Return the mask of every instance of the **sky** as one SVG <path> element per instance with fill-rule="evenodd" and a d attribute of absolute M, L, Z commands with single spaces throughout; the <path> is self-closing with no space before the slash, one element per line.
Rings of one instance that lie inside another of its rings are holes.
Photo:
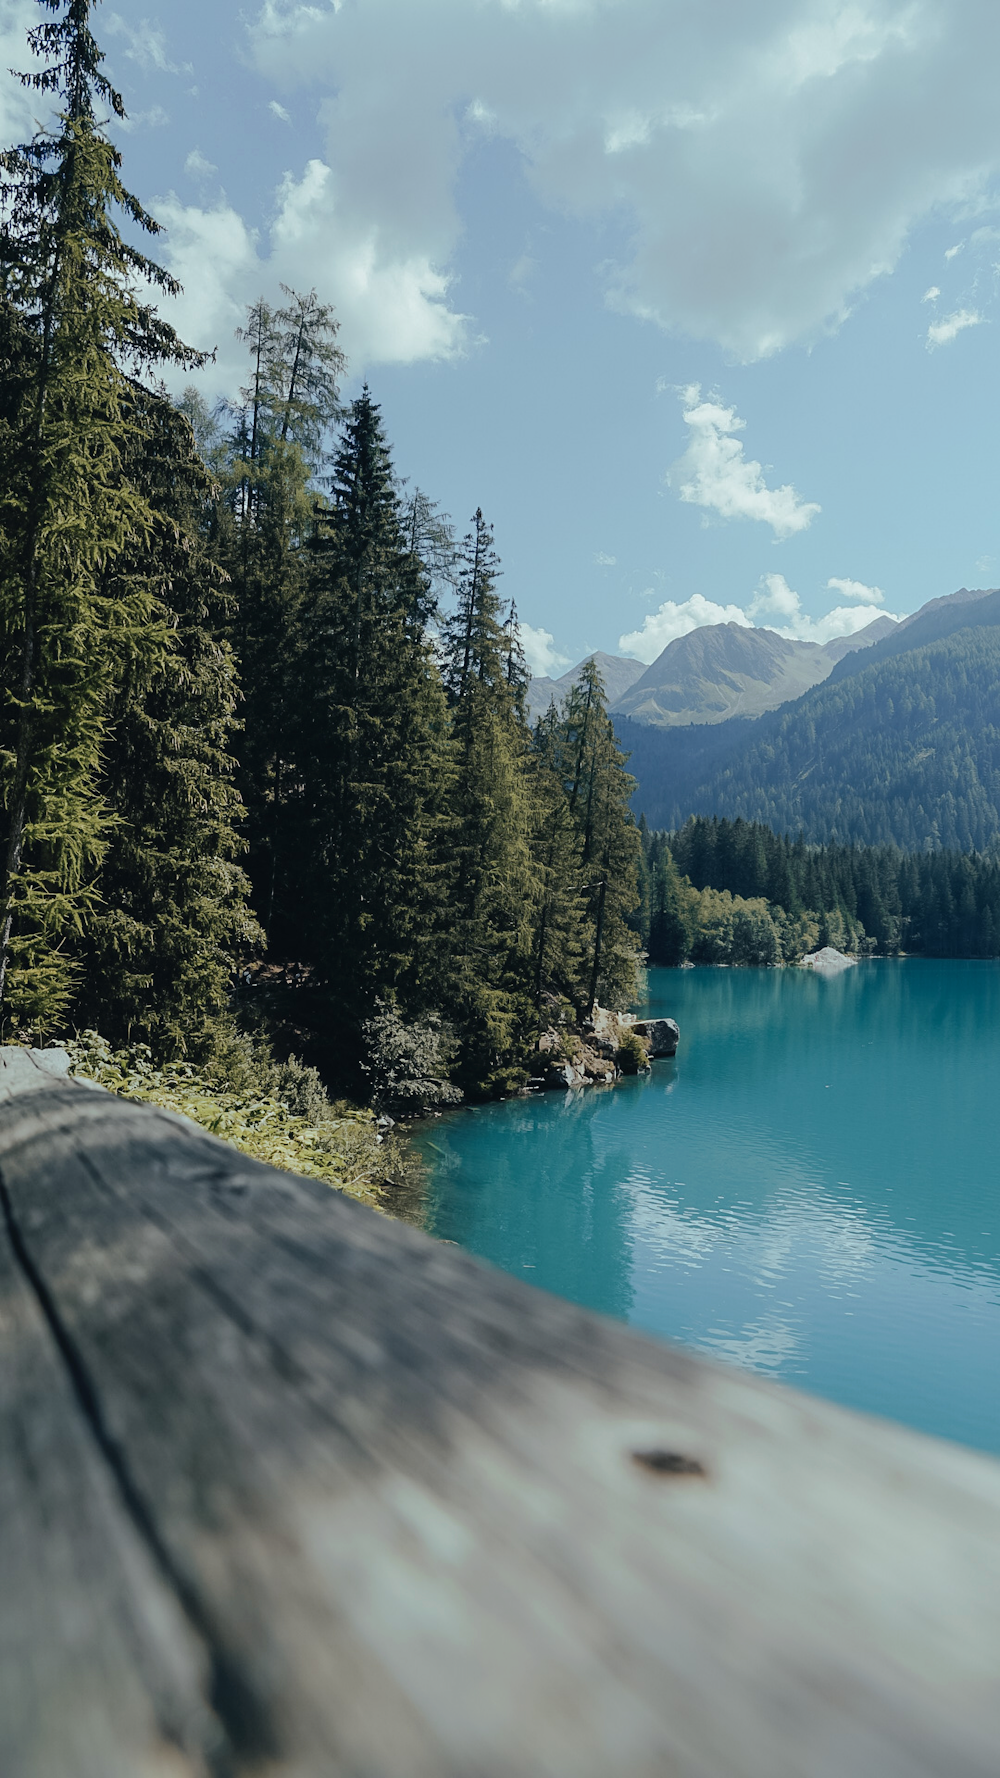
<path fill-rule="evenodd" d="M 557 673 L 595 648 L 651 661 L 670 640 L 701 623 L 736 620 L 819 642 L 958 589 L 1000 584 L 998 273 L 1000 269 L 1000 7 L 992 0 L 314 0 L 104 0 L 94 26 L 130 116 L 120 135 L 126 181 L 166 227 L 156 251 L 186 287 L 168 316 L 191 343 L 218 353 L 200 379 L 206 395 L 234 395 L 247 372 L 234 332 L 250 300 L 313 287 L 339 314 L 350 398 L 366 379 L 382 411 L 398 474 L 442 504 L 463 532 L 477 506 L 491 522 L 533 670 Z M 0 66 L 23 66 L 34 0 L 0 0 Z M 31 130 L 31 103 L 12 82 L 0 88 L 5 140 Z"/>

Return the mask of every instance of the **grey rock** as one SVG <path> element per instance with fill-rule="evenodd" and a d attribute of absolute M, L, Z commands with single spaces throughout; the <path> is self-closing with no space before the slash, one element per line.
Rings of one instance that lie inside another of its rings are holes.
<path fill-rule="evenodd" d="M 833 947 L 825 946 L 813 953 L 805 955 L 802 959 L 802 965 L 822 973 L 837 973 L 856 965 L 856 959 L 845 955 Z"/>
<path fill-rule="evenodd" d="M 676 1052 L 680 1036 L 679 1027 L 673 1019 L 665 1018 L 636 1022 L 632 1028 L 636 1034 L 646 1039 L 649 1045 L 651 1058 L 673 1057 Z"/>
<path fill-rule="evenodd" d="M 575 1070 L 569 1062 L 554 1064 L 546 1069 L 544 1076 L 544 1081 L 547 1088 L 558 1089 L 569 1088 L 575 1084 Z"/>

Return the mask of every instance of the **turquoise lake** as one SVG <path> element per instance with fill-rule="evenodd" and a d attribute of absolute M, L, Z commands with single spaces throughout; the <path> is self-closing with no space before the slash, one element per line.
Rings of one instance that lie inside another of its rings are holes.
<path fill-rule="evenodd" d="M 645 1330 L 859 1408 L 986 1450 L 1000 1450 L 1000 964 L 893 959 L 865 963 L 829 980 L 801 970 L 651 970 L 645 1012 L 676 1017 L 682 1030 L 678 1056 L 636 1079 L 571 1094 L 551 1093 L 446 1115 L 423 1131 L 418 1141 L 429 1165 L 428 1228 L 532 1283 Z"/>

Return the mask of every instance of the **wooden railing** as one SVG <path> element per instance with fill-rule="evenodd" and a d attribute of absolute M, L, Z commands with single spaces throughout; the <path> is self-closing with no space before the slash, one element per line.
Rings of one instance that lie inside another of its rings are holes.
<path fill-rule="evenodd" d="M 256 1164 L 176 1118 L 47 1075 L 27 1051 L 0 1050 L 0 1771 L 9 1778 L 507 1778 L 995 1778 L 1000 1766 L 1000 1466 L 985 1458 L 866 1419 L 631 1334 L 304 1181 Z"/>

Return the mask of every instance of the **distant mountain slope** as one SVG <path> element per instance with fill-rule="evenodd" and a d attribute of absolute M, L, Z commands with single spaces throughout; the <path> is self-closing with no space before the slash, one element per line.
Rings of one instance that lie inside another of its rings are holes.
<path fill-rule="evenodd" d="M 721 723 L 735 716 L 755 716 L 801 696 L 807 690 L 826 679 L 845 653 L 868 647 L 897 626 L 891 618 L 880 618 L 856 636 L 839 638 L 828 646 L 786 639 L 766 628 L 749 628 L 734 622 L 701 627 L 671 642 L 657 659 L 613 705 L 615 711 L 636 721 L 666 726 Z"/>
<path fill-rule="evenodd" d="M 599 651 L 585 658 L 556 681 L 547 675 L 532 679 L 529 684 L 527 698 L 529 719 L 533 722 L 546 711 L 552 698 L 558 705 L 578 679 L 587 661 L 593 659 L 601 673 L 610 707 L 646 670 L 644 663 L 629 657 L 618 657 Z"/>
<path fill-rule="evenodd" d="M 787 640 L 768 629 L 753 629 L 732 623 L 702 627 L 672 642 L 649 667 L 637 660 L 597 652 L 556 680 L 544 675 L 530 680 L 527 697 L 529 719 L 533 722 L 547 709 L 552 698 L 558 705 L 579 676 L 587 659 L 594 658 L 602 674 L 610 708 L 638 721 L 664 726 L 722 722 L 736 715 L 757 715 L 798 697 L 812 686 L 826 679 L 846 654 L 869 647 L 896 629 L 895 620 L 884 616 L 853 636 L 837 638 L 825 645 Z"/>
<path fill-rule="evenodd" d="M 1000 625 L 962 628 L 951 635 L 881 661 L 857 662 L 850 676 L 821 684 L 792 705 L 752 721 L 731 722 L 708 732 L 696 726 L 659 733 L 628 722 L 618 722 L 622 743 L 633 750 L 630 768 L 640 782 L 634 805 L 653 826 L 678 827 L 690 813 L 717 814 L 765 822 L 782 832 L 803 831 L 810 840 L 897 844 L 913 851 L 933 847 L 981 850 L 1000 835 Z"/>
<path fill-rule="evenodd" d="M 908 619 L 899 620 L 883 615 L 861 630 L 851 635 L 838 637 L 823 645 L 823 652 L 836 663 L 840 663 L 844 657 L 865 651 L 895 634 Z"/>
<path fill-rule="evenodd" d="M 973 590 L 963 588 L 950 595 L 928 602 L 915 613 L 889 628 L 875 644 L 863 663 L 865 667 L 946 637 L 970 626 L 985 627 L 1000 623 L 1000 591 L 995 589 Z M 835 682 L 851 675 L 860 669 L 857 661 L 847 659 L 839 662 L 829 677 Z"/>

